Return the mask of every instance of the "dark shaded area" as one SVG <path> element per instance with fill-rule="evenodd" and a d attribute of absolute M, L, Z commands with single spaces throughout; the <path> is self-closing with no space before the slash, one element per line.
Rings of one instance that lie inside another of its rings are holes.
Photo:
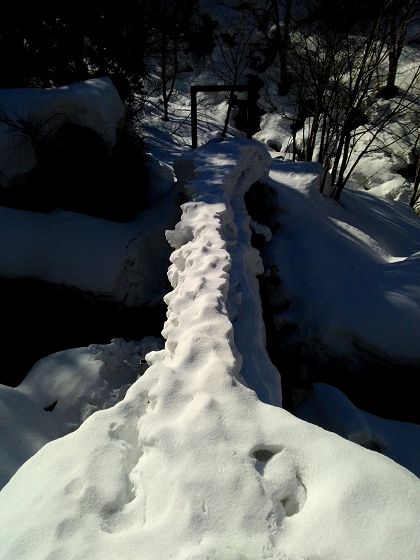
<path fill-rule="evenodd" d="M 2 366 L 0 376 L 0 383 L 14 387 L 20 383 L 36 361 L 52 353 L 74 347 L 80 347 L 95 343 L 109 343 L 112 338 L 124 338 L 128 340 L 139 340 L 145 336 L 159 336 L 166 317 L 166 307 L 163 302 L 157 305 L 138 307 L 127 307 L 90 298 L 78 290 L 66 288 L 34 280 L 0 279 L 0 307 L 2 311 L 3 332 L 1 342 Z"/>
<path fill-rule="evenodd" d="M 414 182 L 416 174 L 417 164 L 416 162 L 413 162 L 395 171 L 399 174 L 406 179 L 412 182 Z"/>
<path fill-rule="evenodd" d="M 356 407 L 381 417 L 420 424 L 420 408 L 418 402 L 418 388 L 420 377 L 420 365 L 397 363 L 375 355 L 369 351 L 355 345 L 352 353 L 342 359 L 326 355 L 319 359 L 316 349 L 312 349 L 303 341 L 297 344 L 296 325 L 286 324 L 276 327 L 273 314 L 287 310 L 289 302 L 285 301 L 277 307 L 272 305 L 269 292 L 277 287 L 273 283 L 278 282 L 278 277 L 272 278 L 268 275 L 259 279 L 264 321 L 267 335 L 267 350 L 271 360 L 281 374 L 284 394 L 284 407 L 292 413 L 307 391 L 312 388 L 313 383 L 320 382 L 334 386 L 344 393 Z"/>
<path fill-rule="evenodd" d="M 267 282 L 267 278 L 260 276 L 259 281 L 260 295 L 262 307 L 262 313 L 266 331 L 266 348 L 271 361 L 280 373 L 283 397 L 283 407 L 290 412 L 294 414 L 296 404 L 293 397 L 293 390 L 298 388 L 305 390 L 310 388 L 310 385 L 301 383 L 298 375 L 299 371 L 298 364 L 292 365 L 286 354 L 281 346 L 278 342 L 278 334 L 275 327 L 272 310 L 270 302 Z"/>
<path fill-rule="evenodd" d="M 87 214 L 101 218 L 123 222 L 132 220 L 139 211 L 146 206 L 146 194 L 148 182 L 143 145 L 141 140 L 122 129 L 118 131 L 116 144 L 110 153 L 99 135 L 89 128 L 69 123 L 60 127 L 54 135 L 36 143 L 36 153 L 38 164 L 28 178 L 20 184 L 5 188 L 0 188 L 0 204 L 19 209 L 46 212 L 59 208 Z"/>
<path fill-rule="evenodd" d="M 145 72 L 145 54 L 147 34 L 146 8 L 153 9 L 152 2 L 132 0 L 108 0 L 104 2 L 100 0 L 61 2 L 50 0 L 35 3 L 27 0 L 17 0 L 2 6 L 2 17 L 0 21 L 0 59 L 2 70 L 0 77 L 0 87 L 23 87 L 32 86 L 47 87 L 61 85 L 95 76 L 108 75 L 120 82 L 124 81 L 131 91 L 139 91 L 141 87 L 141 79 Z"/>
<path fill-rule="evenodd" d="M 58 402 L 59 401 L 54 401 L 53 403 L 45 407 L 44 408 L 43 410 L 47 412 L 52 412 L 55 408 Z"/>

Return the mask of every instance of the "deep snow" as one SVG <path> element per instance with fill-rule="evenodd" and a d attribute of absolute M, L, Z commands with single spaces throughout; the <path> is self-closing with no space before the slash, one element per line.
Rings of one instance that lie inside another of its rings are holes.
<path fill-rule="evenodd" d="M 140 212 L 132 222 L 120 223 L 62 210 L 46 213 L 23 211 L 0 206 L 0 232 L 3 240 L 0 252 L 0 275 L 7 278 L 27 278 L 38 279 L 79 289 L 129 306 L 150 303 L 161 297 L 166 286 L 165 277 L 170 252 L 163 234 L 165 228 L 173 227 L 180 215 L 176 200 L 176 189 L 168 189 L 167 169 L 154 166 L 152 171 L 157 191 L 162 194 L 159 204 Z"/>
<path fill-rule="evenodd" d="M 249 307 L 256 317 L 260 305 L 253 276 L 258 272 L 258 256 L 250 246 L 245 214 L 235 198 L 268 169 L 269 159 L 260 145 L 248 142 L 221 142 L 188 155 L 177 169 L 192 200 L 183 205 L 183 218 L 167 238 L 175 248 L 169 272 L 173 290 L 166 298 L 169 314 L 164 331 L 166 339 L 165 350 L 147 355 L 150 368 L 128 391 L 123 401 L 106 410 L 93 413 L 74 433 L 46 445 L 19 470 L 0 494 L 0 552 L 8 560 L 75 560 L 90 557 L 104 560 L 173 558 L 177 560 L 266 559 L 396 560 L 416 560 L 420 553 L 418 522 L 420 511 L 420 487 L 417 478 L 391 460 L 298 419 L 280 408 L 261 402 L 254 391 L 243 384 L 244 376 L 250 387 L 275 374 L 258 335 L 253 341 L 247 335 L 254 326 Z"/>
<path fill-rule="evenodd" d="M 86 348 L 77 348 L 55 353 L 42 359 L 31 369 L 22 383 L 16 388 L 0 385 L 0 454 L 2 458 L 0 469 L 0 488 L 4 486 L 19 467 L 48 442 L 75 430 L 89 416 L 94 412 L 111 406 L 123 398 L 129 386 L 136 380 L 140 361 L 149 351 L 161 349 L 161 340 L 149 336 L 138 342 L 115 339 L 109 344 L 93 344 Z"/>
<path fill-rule="evenodd" d="M 290 301 L 290 308 L 279 311 L 275 318 L 278 326 L 288 324 L 297 326 L 300 339 L 322 358 L 330 356 L 345 357 L 356 353 L 356 345 L 388 360 L 414 365 L 420 362 L 419 328 L 420 322 L 420 221 L 411 208 L 406 204 L 358 190 L 346 189 L 343 193 L 339 204 L 323 196 L 318 192 L 322 171 L 318 164 L 274 161 L 267 182 L 276 192 L 280 228 L 264 250 L 265 268 L 275 267 L 282 282 L 277 297 Z"/>

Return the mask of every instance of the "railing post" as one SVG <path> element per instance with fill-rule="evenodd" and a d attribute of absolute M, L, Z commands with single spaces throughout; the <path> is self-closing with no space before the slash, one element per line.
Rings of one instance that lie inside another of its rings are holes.
<path fill-rule="evenodd" d="M 234 92 L 247 92 L 247 123 L 246 132 L 247 138 L 252 138 L 253 134 L 259 127 L 255 128 L 258 115 L 257 111 L 258 87 L 254 80 L 247 85 L 193 85 L 190 87 L 191 101 L 191 144 L 193 149 L 198 146 L 198 126 L 197 103 L 197 92 L 218 92 L 222 91 L 229 92 L 232 96 Z"/>
<path fill-rule="evenodd" d="M 191 86 L 191 139 L 192 149 L 196 148 L 198 144 L 197 125 L 197 86 Z"/>

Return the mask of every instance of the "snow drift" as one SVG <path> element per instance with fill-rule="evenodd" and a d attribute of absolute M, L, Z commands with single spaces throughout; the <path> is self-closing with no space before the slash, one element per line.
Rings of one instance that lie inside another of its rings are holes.
<path fill-rule="evenodd" d="M 70 287 L 127 305 L 140 305 L 152 302 L 162 295 L 165 288 L 165 276 L 170 252 L 164 236 L 165 228 L 173 227 L 179 216 L 179 210 L 175 202 L 176 192 L 174 190 L 161 200 L 160 205 L 139 212 L 135 219 L 128 223 L 119 223 L 59 209 L 46 214 L 0 207 L 0 232 L 3 241 L 0 251 L 0 276 L 7 278 L 32 278 Z"/>
<path fill-rule="evenodd" d="M 417 521 L 420 511 L 420 490 L 417 478 L 392 461 L 291 416 L 282 409 L 262 402 L 254 391 L 265 391 L 267 400 L 280 400 L 274 386 L 269 394 L 264 379 L 274 381 L 274 372 L 262 345 L 254 274 L 259 270 L 257 254 L 249 247 L 250 234 L 240 200 L 245 189 L 269 169 L 268 153 L 257 144 L 241 141 L 216 143 L 190 154 L 178 166 L 178 174 L 183 176 L 191 201 L 183 205 L 183 219 L 167 237 L 175 248 L 169 274 L 174 289 L 167 297 L 166 350 L 147 355 L 151 367 L 128 391 L 125 399 L 114 407 L 91 415 L 75 433 L 49 444 L 24 465 L 0 493 L 0 553 L 9 560 L 56 560 L 96 558 L 203 560 L 275 559 L 372 560 L 418 559 L 420 548 Z M 249 337 L 254 328 L 255 341 Z"/>

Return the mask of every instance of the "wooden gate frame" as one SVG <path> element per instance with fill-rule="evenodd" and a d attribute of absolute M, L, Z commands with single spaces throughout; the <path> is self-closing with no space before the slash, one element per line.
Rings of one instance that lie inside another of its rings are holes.
<path fill-rule="evenodd" d="M 196 148 L 198 144 L 198 140 L 197 127 L 198 123 L 197 116 L 197 92 L 247 92 L 247 128 L 246 137 L 250 139 L 252 136 L 252 123 L 253 119 L 256 115 L 257 97 L 257 88 L 253 85 L 249 84 L 247 85 L 192 85 L 190 89 L 191 93 L 191 131 L 192 149 Z"/>

